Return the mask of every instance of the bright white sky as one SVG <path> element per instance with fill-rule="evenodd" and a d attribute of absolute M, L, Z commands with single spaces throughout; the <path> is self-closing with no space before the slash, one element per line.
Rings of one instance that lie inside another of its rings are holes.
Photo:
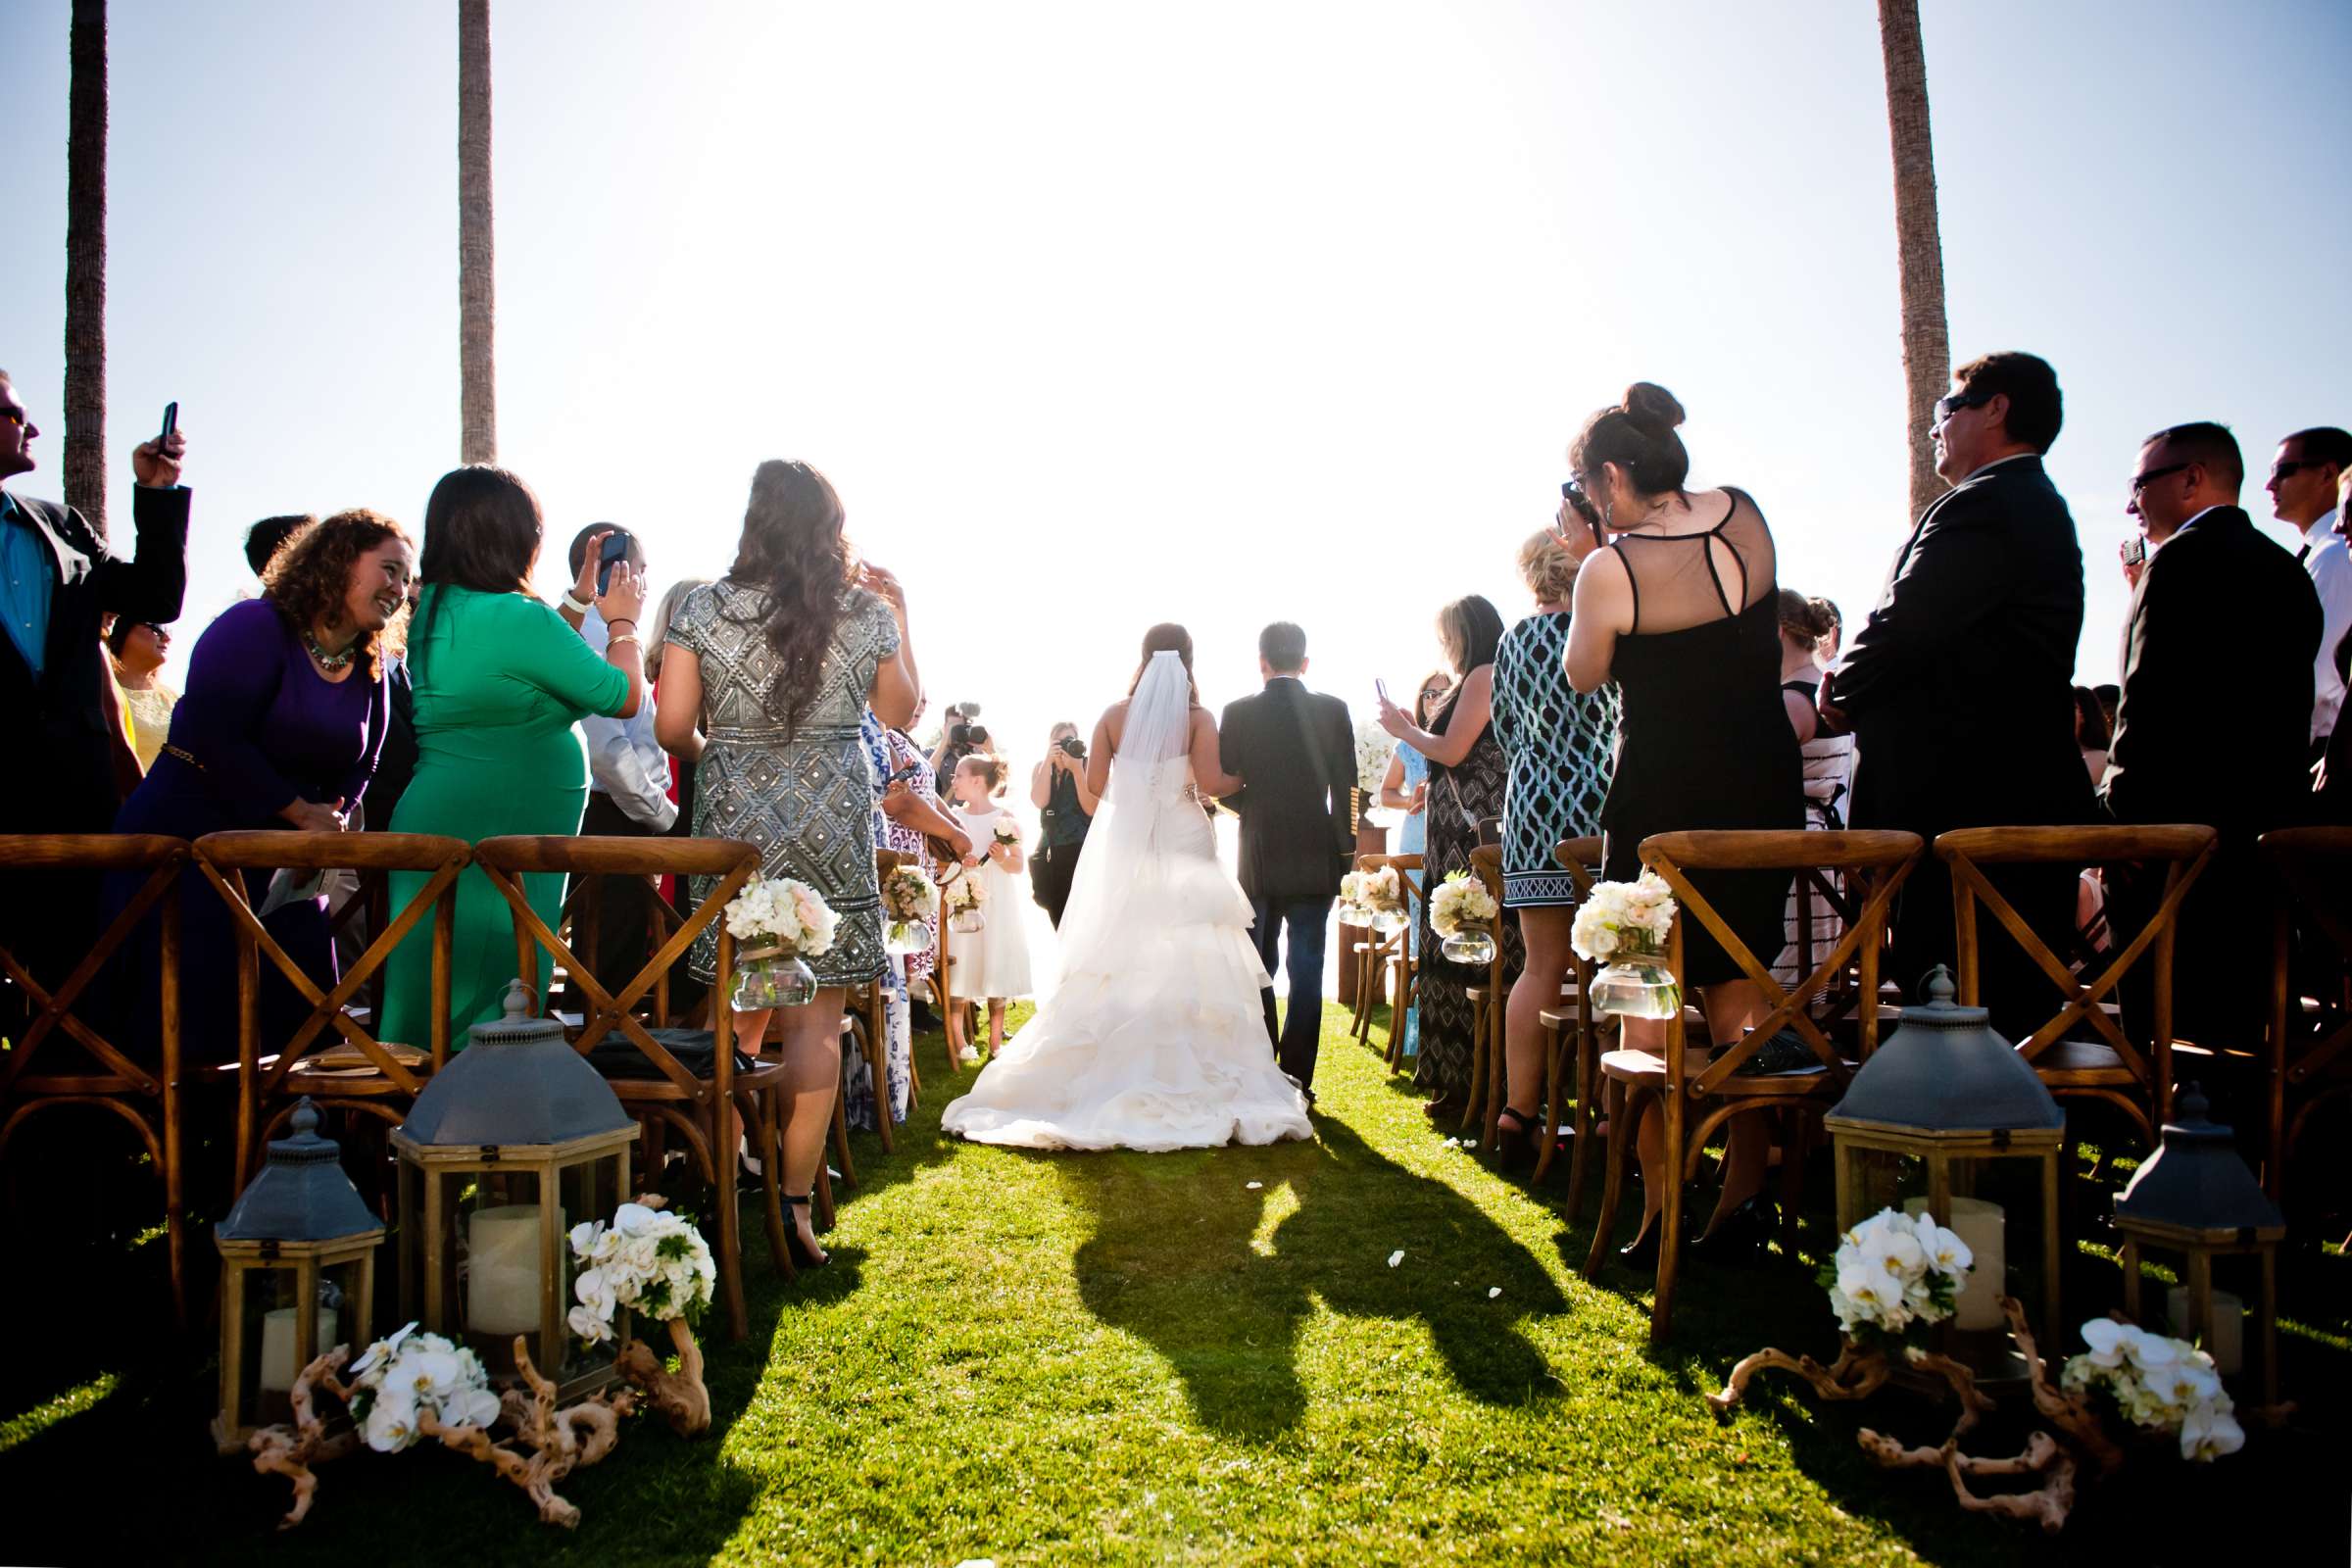
<path fill-rule="evenodd" d="M 837 481 L 860 548 L 908 581 L 918 653 L 935 699 L 979 698 L 1025 773 L 1054 717 L 1088 718 L 1123 687 L 1147 623 L 1188 622 L 1212 705 L 1254 684 L 1254 633 L 1270 617 L 1307 626 L 1316 682 L 1367 711 L 1375 672 L 1401 690 L 1433 662 L 1436 606 L 1473 590 L 1522 613 L 1512 551 L 1555 507 L 1566 439 L 1633 377 L 1661 380 L 1687 403 L 1697 480 L 1751 488 L 1780 535 L 1784 581 L 1864 614 L 1907 527 L 1890 176 L 1876 15 L 1869 4 L 1628 6 L 1551 2 L 792 6 L 500 2 L 494 17 L 501 458 L 538 487 L 556 550 L 584 522 L 616 519 L 650 540 L 656 583 L 725 568 L 758 460 L 806 457 Z M 2352 417 L 2337 339 L 2352 233 L 2342 183 L 2352 12 L 2338 5 L 1933 3 L 1925 19 L 1954 356 L 2023 346 L 2056 364 L 2070 407 L 2052 469 L 2076 511 L 2092 585 L 2080 678 L 2113 679 L 2124 481 L 2143 433 L 2193 416 L 2232 422 L 2259 475 L 2279 433 Z M 265 514 L 368 505 L 412 524 L 458 449 L 454 5 L 216 4 L 114 6 L 109 450 L 127 451 L 178 398 L 198 495 L 183 650 L 243 582 L 242 529 Z M 8 105 L 0 358 L 47 432 L 29 493 L 58 493 L 68 0 L 15 0 L 0 17 L 0 101 Z"/>

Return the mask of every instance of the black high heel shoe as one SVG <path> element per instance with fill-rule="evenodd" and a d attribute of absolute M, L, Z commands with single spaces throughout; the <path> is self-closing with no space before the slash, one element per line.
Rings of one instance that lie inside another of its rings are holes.
<path fill-rule="evenodd" d="M 1618 1249 L 1618 1261 L 1629 1268 L 1642 1270 L 1654 1270 L 1658 1261 L 1663 1221 L 1662 1210 L 1634 1241 Z"/>
<path fill-rule="evenodd" d="M 1718 1266 L 1748 1266 L 1761 1262 L 1778 1219 L 1777 1203 L 1760 1193 L 1746 1200 L 1705 1234 L 1685 1243 L 1685 1255 Z"/>
<path fill-rule="evenodd" d="M 798 1224 L 794 1223 L 787 1228 L 787 1243 L 795 1269 L 823 1267 L 831 1261 L 829 1254 L 812 1250 L 802 1239 Z M 810 1195 L 790 1196 L 785 1194 L 784 1202 L 792 1208 L 806 1208 L 811 1203 Z"/>
<path fill-rule="evenodd" d="M 1537 1136 L 1541 1126 L 1541 1113 L 1524 1114 L 1506 1104 L 1496 1115 L 1496 1170 L 1508 1175 L 1533 1164 L 1537 1147 Z"/>

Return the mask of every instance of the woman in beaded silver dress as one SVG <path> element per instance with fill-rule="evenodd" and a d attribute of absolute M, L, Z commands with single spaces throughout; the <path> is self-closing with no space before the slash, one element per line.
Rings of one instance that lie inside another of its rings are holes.
<path fill-rule="evenodd" d="M 845 510 L 829 480 L 805 463 L 769 461 L 756 470 L 737 558 L 726 577 L 688 594 L 669 628 L 656 736 L 667 750 L 696 760 L 696 836 L 746 840 L 761 848 L 764 874 L 807 882 L 840 916 L 832 949 L 808 960 L 819 987 L 810 1004 L 774 1010 L 787 1070 L 782 1177 L 801 1262 L 823 1263 L 808 1207 L 841 1078 L 839 1032 L 848 987 L 874 980 L 886 970 L 872 828 L 873 779 L 859 725 L 868 707 L 889 725 L 909 721 L 920 690 L 906 627 L 904 595 L 892 574 L 857 561 L 844 534 Z M 737 1041 L 758 1051 L 771 1020 L 766 1009 L 734 1015 Z M 715 980 L 715 926 L 699 938 L 689 963 L 698 978 Z M 714 878 L 693 879 L 697 902 L 710 894 Z"/>

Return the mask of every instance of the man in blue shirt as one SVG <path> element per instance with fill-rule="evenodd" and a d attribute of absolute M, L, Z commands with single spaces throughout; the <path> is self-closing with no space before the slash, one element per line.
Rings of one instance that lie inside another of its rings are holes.
<path fill-rule="evenodd" d="M 0 771 L 0 833 L 103 833 L 110 829 L 122 798 L 113 761 L 121 732 L 99 628 L 109 612 L 162 625 L 178 618 L 183 601 L 190 493 L 177 484 L 186 441 L 179 432 L 140 444 L 133 452 L 135 557 L 116 558 L 99 530 L 74 508 L 0 489 L 0 705 L 17 744 L 17 765 Z M 92 943 L 97 907 L 97 878 L 0 876 L 0 941 L 47 984 L 55 985 Z M 0 371 L 0 484 L 33 470 L 38 430 L 5 371 Z M 0 1007 L 0 1034 L 12 1033 L 13 989 Z"/>

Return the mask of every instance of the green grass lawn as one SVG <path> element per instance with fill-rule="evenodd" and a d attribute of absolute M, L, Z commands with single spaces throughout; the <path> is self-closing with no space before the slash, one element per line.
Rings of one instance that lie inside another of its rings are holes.
<path fill-rule="evenodd" d="M 0 1401 L 0 1557 L 9 1561 L 510 1562 L 2161 1562 L 2314 1540 L 2328 1561 L 2341 1554 L 2347 1492 L 2340 1258 L 2307 1258 L 2289 1290 L 2334 1303 L 2289 1345 L 2302 1422 L 2207 1470 L 2160 1461 L 2087 1495 L 2060 1540 L 1956 1511 L 1938 1475 L 1876 1471 L 1853 1446 L 1865 1423 L 1934 1442 L 1950 1416 L 1905 1396 L 1829 1408 L 1778 1382 L 1722 1424 L 1699 1401 L 1740 1352 L 1768 1343 L 1828 1354 L 1835 1330 L 1805 1263 L 1687 1272 L 1671 1346 L 1647 1347 L 1646 1278 L 1611 1268 L 1592 1286 L 1576 1276 L 1592 1217 L 1564 1223 L 1557 1191 L 1532 1195 L 1433 1135 L 1413 1095 L 1327 1010 L 1316 1143 L 1158 1155 L 1023 1153 L 941 1141 L 935 1127 L 950 1091 L 936 1035 L 917 1040 L 927 1096 L 891 1157 L 861 1137 L 827 1268 L 789 1288 L 768 1270 L 756 1213 L 748 1217 L 752 1338 L 711 1347 L 715 1429 L 691 1444 L 641 1417 L 611 1459 L 561 1487 L 585 1512 L 576 1535 L 541 1527 L 518 1492 L 438 1448 L 326 1466 L 313 1519 L 290 1537 L 271 1534 L 288 1489 L 210 1450 L 208 1367 L 72 1300 L 20 1254 Z M 2104 1308 L 2114 1267 L 2086 1250 L 2069 1280 L 2070 1317 Z"/>

